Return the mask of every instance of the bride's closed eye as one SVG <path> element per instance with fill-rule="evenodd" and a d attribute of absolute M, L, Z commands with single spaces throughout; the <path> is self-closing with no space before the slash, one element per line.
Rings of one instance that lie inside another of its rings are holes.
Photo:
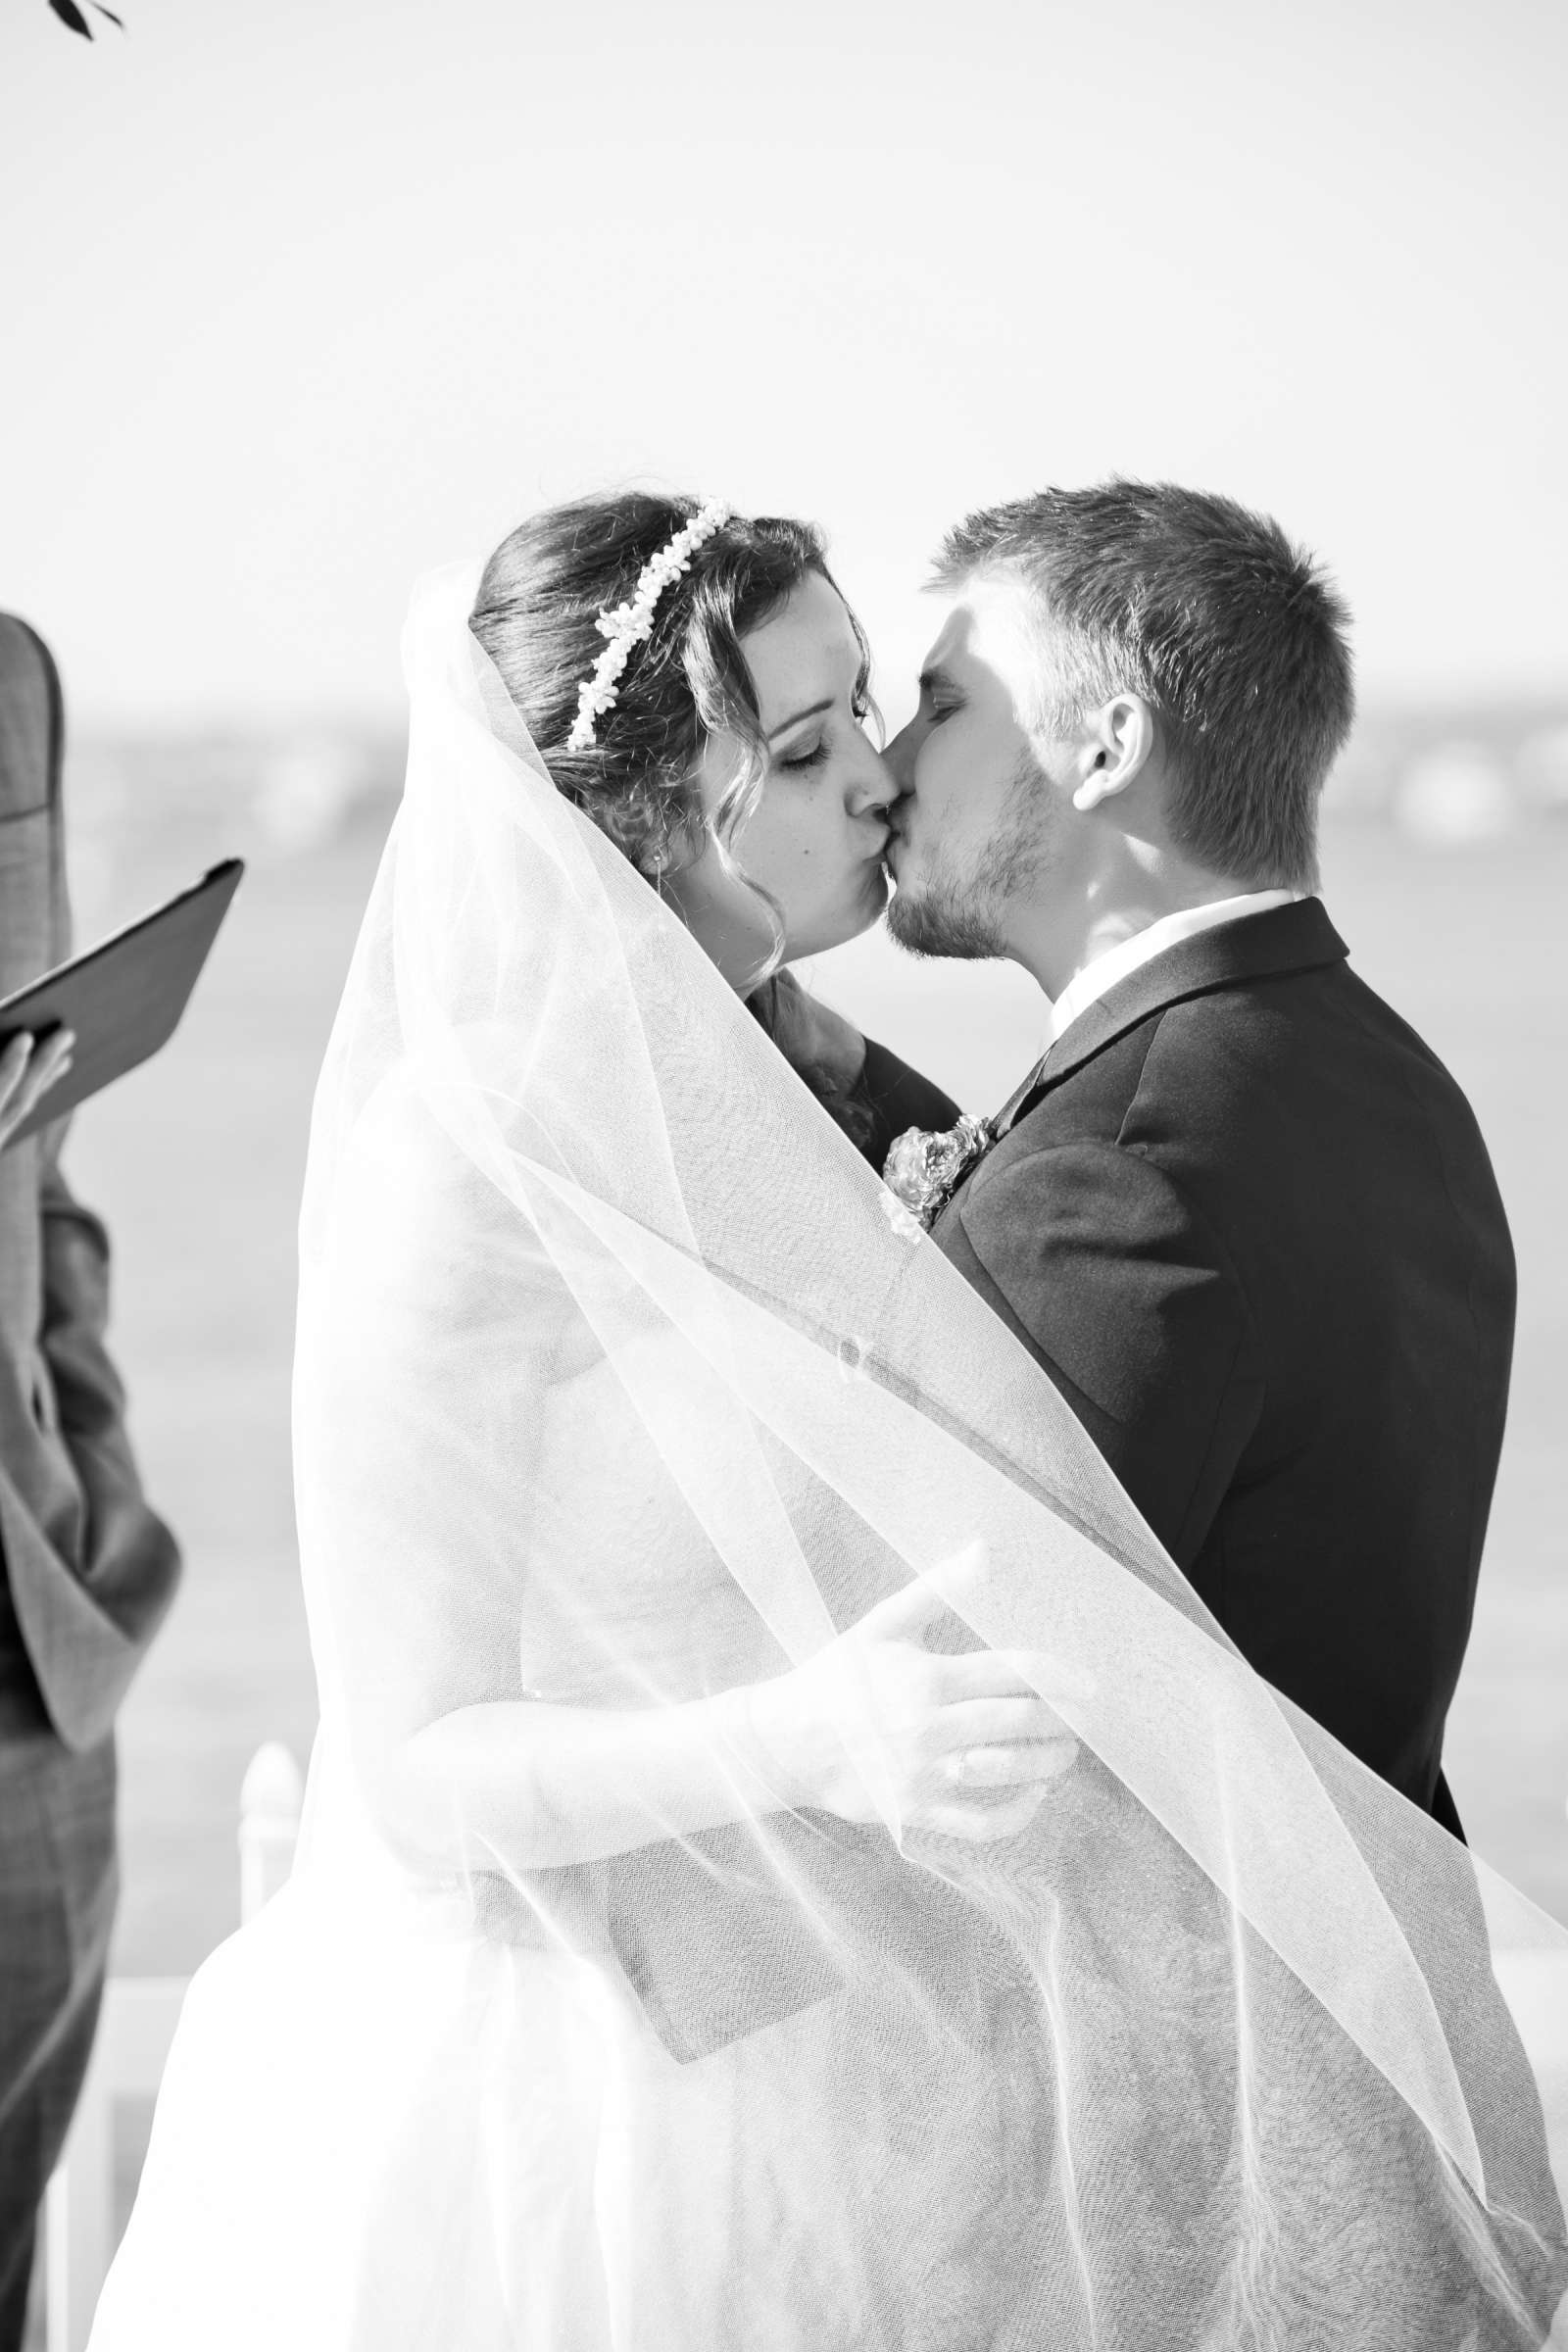
<path fill-rule="evenodd" d="M 791 771 L 808 770 L 824 762 L 827 749 L 825 739 L 818 739 L 815 745 L 804 752 L 785 758 L 777 758 L 772 761 L 773 768 Z"/>
<path fill-rule="evenodd" d="M 823 763 L 828 756 L 829 742 L 825 730 L 808 748 L 786 757 L 776 758 L 772 763 L 773 767 L 791 771 L 808 770 Z M 857 695 L 851 706 L 853 718 L 858 726 L 864 724 L 871 714 L 871 707 L 868 698 Z"/>

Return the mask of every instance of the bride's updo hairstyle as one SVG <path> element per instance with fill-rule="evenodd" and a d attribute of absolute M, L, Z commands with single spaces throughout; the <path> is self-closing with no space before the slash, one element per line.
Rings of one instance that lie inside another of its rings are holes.
<path fill-rule="evenodd" d="M 469 626 L 491 660 L 560 792 L 578 806 L 656 888 L 712 839 L 722 862 L 767 908 L 775 939 L 774 955 L 747 1001 L 752 1011 L 829 1112 L 858 1145 L 868 1119 L 852 1089 L 862 1050 L 859 1039 L 776 967 L 784 942 L 779 908 L 769 893 L 747 877 L 733 846 L 760 796 L 768 760 L 758 702 L 741 639 L 770 617 L 802 580 L 814 571 L 835 587 L 818 531 L 794 518 L 731 516 L 694 552 L 690 567 L 659 596 L 651 636 L 631 652 L 612 707 L 599 717 L 590 748 L 569 749 L 580 693 L 606 646 L 597 615 L 631 600 L 641 571 L 700 511 L 699 500 L 633 491 L 562 505 L 532 515 L 503 540 L 486 564 Z M 696 773 L 708 738 L 722 729 L 740 740 L 744 756 L 712 811 L 705 811 Z M 853 611 L 849 615 L 867 671 L 870 650 Z"/>
<path fill-rule="evenodd" d="M 641 571 L 700 511 L 699 500 L 633 491 L 567 504 L 534 514 L 513 531 L 489 559 L 469 624 L 497 668 L 560 792 L 578 805 L 651 882 L 697 856 L 710 835 L 726 866 L 744 881 L 732 845 L 757 805 L 766 771 L 766 745 L 741 638 L 766 620 L 809 572 L 831 581 L 821 536 L 809 525 L 788 518 L 732 516 L 695 551 L 688 569 L 658 598 L 651 637 L 634 649 L 619 680 L 616 702 L 598 720 L 592 747 L 568 749 L 580 693 L 605 647 L 596 617 L 631 600 Z M 704 811 L 696 772 L 707 739 L 724 729 L 744 746 L 743 759 L 710 816 Z"/>

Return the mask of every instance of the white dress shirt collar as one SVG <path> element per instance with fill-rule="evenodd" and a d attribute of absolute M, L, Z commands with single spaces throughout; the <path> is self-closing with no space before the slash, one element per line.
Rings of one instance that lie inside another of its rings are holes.
<path fill-rule="evenodd" d="M 1120 981 L 1166 950 L 1209 929 L 1299 901 L 1305 894 L 1290 889 L 1272 889 L 1236 896 L 1222 901 L 1179 910 L 1161 918 L 1113 948 L 1106 950 L 1076 973 L 1053 1005 L 1048 1042 L 1053 1045 L 1079 1014 Z"/>

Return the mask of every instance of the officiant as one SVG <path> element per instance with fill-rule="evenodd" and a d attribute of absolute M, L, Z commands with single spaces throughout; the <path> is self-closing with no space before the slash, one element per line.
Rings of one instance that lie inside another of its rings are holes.
<path fill-rule="evenodd" d="M 173 1592 L 180 1561 L 172 1536 L 147 1504 L 124 1430 L 124 1394 L 106 1348 L 109 1250 L 103 1223 L 74 1200 L 60 1170 L 65 1120 L 23 1135 L 27 1113 L 69 1063 L 70 1038 L 15 1041 L 0 1062 L 0 2352 L 18 2352 L 23 2342 L 38 2203 L 66 2137 L 95 2033 L 117 1893 L 114 1726 L 117 1709 Z M 69 956 L 61 796 L 62 700 L 56 667 L 43 642 L 21 620 L 0 613 L 0 997 L 28 982 Z"/>

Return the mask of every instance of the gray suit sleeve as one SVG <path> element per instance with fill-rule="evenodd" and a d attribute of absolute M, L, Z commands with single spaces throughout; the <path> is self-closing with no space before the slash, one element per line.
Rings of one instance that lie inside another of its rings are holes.
<path fill-rule="evenodd" d="M 46 1159 L 40 1189 L 43 1252 L 44 1308 L 40 1342 L 53 1384 L 62 1439 L 70 1452 L 85 1502 L 84 1554 L 78 1571 L 90 1588 L 109 1564 L 135 1563 L 138 1581 L 159 1593 L 158 1615 L 171 1592 L 178 1562 L 173 1538 L 148 1506 L 125 1428 L 125 1393 L 107 1347 L 110 1260 L 109 1237 L 101 1220 L 74 1199 L 51 1151 Z"/>

